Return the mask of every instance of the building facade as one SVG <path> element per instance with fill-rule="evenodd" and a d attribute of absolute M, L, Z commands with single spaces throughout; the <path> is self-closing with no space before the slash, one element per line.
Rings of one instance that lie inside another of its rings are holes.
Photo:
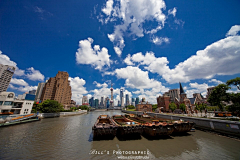
<path fill-rule="evenodd" d="M 175 100 L 176 97 L 179 101 L 180 97 L 180 89 L 170 89 L 172 90 L 168 90 L 170 91 L 164 94 L 168 94 L 170 97 L 170 101 L 172 102 L 176 101 Z"/>
<path fill-rule="evenodd" d="M 120 89 L 120 105 L 123 106 L 124 106 L 124 98 L 123 89 Z"/>
<path fill-rule="evenodd" d="M 87 96 L 83 96 L 82 101 L 82 105 L 89 105 L 88 101 L 88 97 Z"/>
<path fill-rule="evenodd" d="M 69 76 L 67 72 L 63 72 L 59 71 L 56 76 L 57 77 L 50 78 L 43 88 L 42 94 L 40 99 L 42 102 L 48 99 L 51 100 L 55 100 L 62 104 L 65 108 L 66 105 L 66 107 L 71 104 L 71 95 L 72 97 L 70 82 L 68 79 Z"/>
<path fill-rule="evenodd" d="M 38 83 L 38 87 L 36 92 L 35 101 L 35 102 L 39 102 L 41 97 L 42 91 L 44 87 L 45 83 L 43 81 L 42 83 Z"/>
<path fill-rule="evenodd" d="M 32 100 L 27 98 L 25 99 L 14 99 L 15 95 L 14 92 L 1 92 L 0 95 L 0 113 L 8 113 L 12 112 L 14 114 L 18 114 L 23 115 L 30 114 L 32 109 L 32 107 L 34 103 L 34 99 Z"/>
<path fill-rule="evenodd" d="M 0 64 L 0 92 L 8 91 L 7 90 L 7 89 L 11 80 L 12 77 L 15 71 L 15 67 L 6 65 Z"/>
<path fill-rule="evenodd" d="M 36 90 L 31 90 L 30 92 L 29 90 L 29 94 L 36 95 Z"/>
<path fill-rule="evenodd" d="M 130 104 L 129 99 L 129 95 L 127 93 L 126 95 L 126 99 L 125 106 L 131 105 Z"/>
<path fill-rule="evenodd" d="M 151 112 L 152 112 L 152 104 L 151 104 L 147 102 L 145 102 L 145 98 L 142 98 L 142 101 L 138 104 L 136 106 L 136 111 Z"/>
<path fill-rule="evenodd" d="M 169 111 L 170 97 L 168 94 L 165 94 L 162 96 L 157 97 L 157 103 L 159 110 L 164 111 L 164 112 Z"/>

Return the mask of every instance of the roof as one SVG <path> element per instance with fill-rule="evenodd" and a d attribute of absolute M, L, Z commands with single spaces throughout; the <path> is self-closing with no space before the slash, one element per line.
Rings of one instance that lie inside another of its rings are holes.
<path fill-rule="evenodd" d="M 180 82 L 179 81 L 180 87 L 180 94 L 185 94 L 185 93 L 182 86 Z"/>
<path fill-rule="evenodd" d="M 187 98 L 190 100 L 191 104 L 194 104 L 196 98 Z"/>

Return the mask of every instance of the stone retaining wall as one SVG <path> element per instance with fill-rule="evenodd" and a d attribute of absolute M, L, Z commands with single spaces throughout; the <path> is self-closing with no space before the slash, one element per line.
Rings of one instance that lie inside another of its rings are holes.
<path fill-rule="evenodd" d="M 185 121 L 190 121 L 195 123 L 196 124 L 196 128 L 200 128 L 214 131 L 222 133 L 240 137 L 240 122 L 234 121 L 220 120 L 204 118 L 189 117 L 172 115 L 159 113 L 155 113 L 147 112 L 147 114 L 151 116 L 155 116 L 159 118 L 161 118 L 175 120 L 183 119 Z M 140 112 L 130 111 L 121 111 L 123 112 L 132 114 L 136 114 L 140 115 L 144 113 Z"/>

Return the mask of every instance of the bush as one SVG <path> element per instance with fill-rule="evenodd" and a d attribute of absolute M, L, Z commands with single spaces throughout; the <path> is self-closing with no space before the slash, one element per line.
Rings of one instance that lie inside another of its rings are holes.
<path fill-rule="evenodd" d="M 39 103 L 37 106 L 37 111 L 39 111 L 43 113 L 55 113 L 59 112 L 63 110 L 63 106 L 61 104 L 54 100 L 46 100 L 42 103 Z"/>

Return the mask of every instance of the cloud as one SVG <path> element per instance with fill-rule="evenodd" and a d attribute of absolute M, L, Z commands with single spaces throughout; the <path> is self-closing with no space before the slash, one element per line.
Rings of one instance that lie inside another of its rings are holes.
<path fill-rule="evenodd" d="M 12 66 L 16 67 L 16 69 L 14 73 L 14 76 L 26 77 L 31 80 L 36 81 L 34 80 L 39 80 L 43 81 L 44 79 L 44 75 L 41 74 L 40 71 L 36 70 L 32 67 L 27 69 L 27 73 L 25 76 L 25 70 L 20 69 L 17 67 L 17 63 L 11 60 L 10 59 L 7 55 L 2 54 L 1 50 L 0 53 L 0 64 Z"/>
<path fill-rule="evenodd" d="M 204 96 L 206 96 L 207 92 L 207 88 L 212 87 L 214 86 L 209 86 L 209 85 L 205 83 L 201 84 L 198 84 L 196 81 L 195 83 L 191 83 L 189 84 L 190 88 L 188 88 L 188 90 L 186 92 L 188 98 L 192 98 L 194 93 L 200 93 Z"/>
<path fill-rule="evenodd" d="M 82 98 L 84 94 L 85 96 L 88 92 L 84 86 L 86 83 L 87 82 L 83 79 L 78 77 L 71 78 L 73 77 L 69 77 L 70 84 L 72 93 L 72 100 L 76 101 L 78 105 L 79 104 L 82 104 Z"/>
<path fill-rule="evenodd" d="M 167 82 L 171 84 L 181 82 L 188 82 L 195 79 L 209 79 L 217 75 L 231 75 L 235 74 L 240 73 L 240 40 L 240 36 L 230 36 L 213 43 L 209 45 L 203 50 L 197 51 L 195 55 L 193 55 L 184 61 L 176 65 L 175 68 L 171 69 L 168 67 L 169 62 L 166 57 L 162 57 L 156 58 L 153 52 L 147 52 L 144 56 L 141 52 L 135 54 L 128 58 L 128 63 L 132 62 L 133 63 L 138 63 L 145 66 L 144 68 L 153 73 L 157 73 L 164 78 Z"/>
<path fill-rule="evenodd" d="M 216 79 L 212 79 L 208 81 L 214 83 L 218 84 L 222 84 L 225 83 L 221 81 Z"/>
<path fill-rule="evenodd" d="M 109 59 L 110 55 L 108 53 L 108 49 L 104 47 L 101 50 L 99 45 L 94 45 L 93 49 L 92 47 L 93 39 L 91 38 L 87 38 L 89 39 L 79 41 L 79 48 L 76 53 L 76 58 L 77 64 L 89 64 L 96 68 L 94 69 L 102 70 L 102 68 L 106 65 L 110 67 L 111 60 Z"/>
<path fill-rule="evenodd" d="M 37 87 L 39 86 L 32 86 L 26 85 L 28 86 L 22 86 L 18 87 L 14 86 L 11 84 L 10 83 L 8 88 L 10 88 L 14 90 L 17 90 L 23 92 L 28 92 L 32 90 L 37 90 Z"/>
<path fill-rule="evenodd" d="M 30 68 L 28 68 L 27 71 L 26 77 L 31 80 L 34 81 L 38 81 L 36 80 L 43 81 L 44 81 L 44 75 L 39 72 L 41 71 L 37 70 L 36 70 L 32 67 Z"/>
<path fill-rule="evenodd" d="M 137 67 L 127 66 L 126 68 L 116 69 L 115 72 L 116 76 L 119 78 L 125 79 L 125 86 L 127 87 L 139 89 L 146 89 L 153 88 L 157 89 L 159 93 L 162 92 L 164 92 L 168 90 L 168 88 L 167 88 L 161 84 L 162 83 L 156 80 L 152 79 L 149 78 L 148 71 L 143 71 L 139 68 Z"/>
<path fill-rule="evenodd" d="M 240 25 L 235 25 L 231 27 L 231 28 L 226 35 L 227 36 L 235 36 L 239 34 L 237 34 L 240 30 Z"/>
<path fill-rule="evenodd" d="M 152 40 L 153 43 L 157 45 L 161 45 L 163 43 L 169 43 L 170 42 L 169 38 L 165 37 L 153 37 Z"/>
<path fill-rule="evenodd" d="M 100 16 L 99 21 L 107 23 L 110 21 L 120 20 L 120 24 L 115 25 L 113 34 L 108 34 L 108 37 L 112 43 L 113 41 L 115 52 L 120 56 L 125 45 L 124 42 L 124 34 L 128 33 L 130 35 L 134 37 L 143 37 L 145 32 L 147 34 L 151 33 L 152 34 L 163 28 L 165 21 L 167 17 L 162 11 L 166 9 L 165 1 L 161 0 L 130 0 L 132 1 L 127 0 L 115 1 L 115 3 L 111 0 L 107 0 L 105 7 L 101 10 L 104 14 Z M 153 21 L 157 23 L 157 27 L 155 26 L 153 27 L 148 25 L 149 30 L 143 29 L 143 24 L 148 21 Z"/>
<path fill-rule="evenodd" d="M 176 15 L 177 10 L 175 6 L 173 9 L 168 10 L 168 15 L 173 15 L 174 18 Z"/>
<path fill-rule="evenodd" d="M 13 84 L 23 86 L 28 86 L 28 83 L 22 79 L 12 78 L 10 83 Z"/>
<path fill-rule="evenodd" d="M 97 82 L 95 81 L 92 83 L 97 85 L 95 86 L 99 88 L 102 87 L 106 88 L 106 87 L 109 85 L 104 82 L 105 83 L 101 84 Z"/>
<path fill-rule="evenodd" d="M 132 61 L 131 63 L 131 55 L 129 53 L 126 58 L 125 57 L 124 62 L 128 65 L 134 65 Z"/>

